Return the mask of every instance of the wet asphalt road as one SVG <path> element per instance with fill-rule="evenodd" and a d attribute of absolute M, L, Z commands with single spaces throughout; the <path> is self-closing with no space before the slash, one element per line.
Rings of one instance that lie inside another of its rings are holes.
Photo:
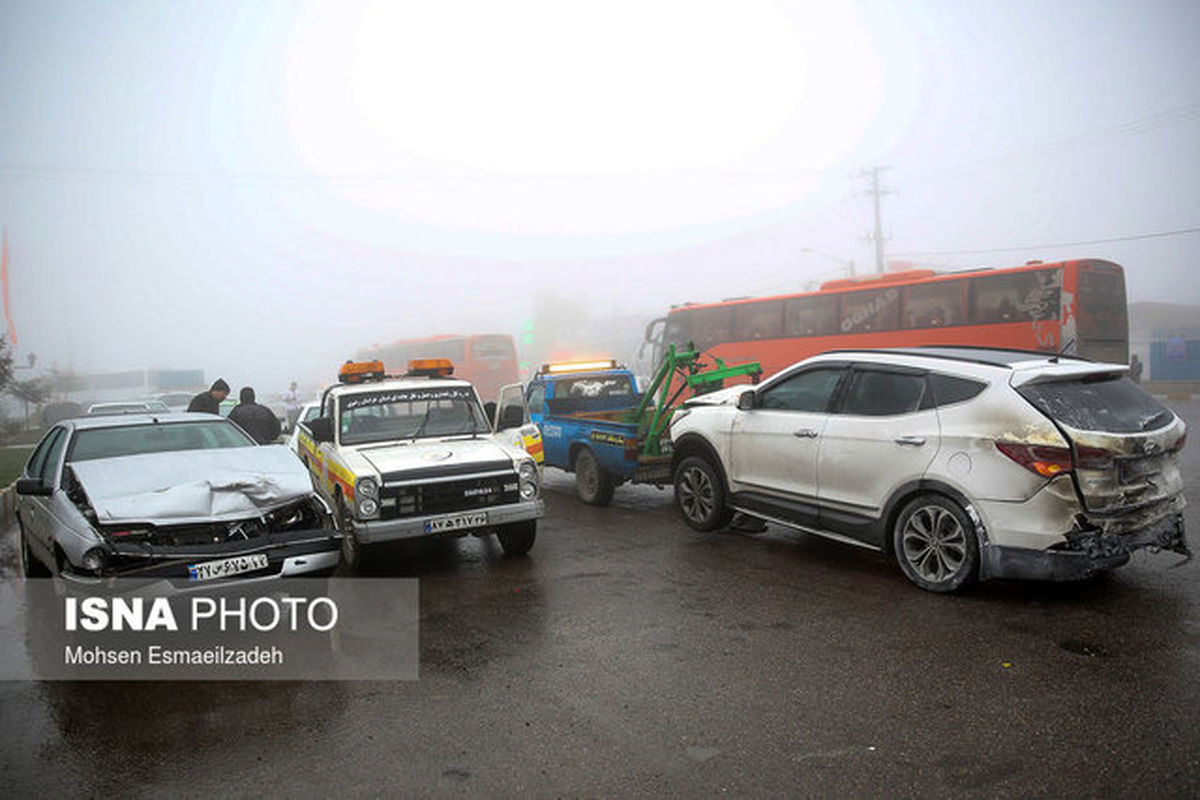
<path fill-rule="evenodd" d="M 575 500 L 568 477 L 550 472 L 546 515 L 530 558 L 505 560 L 494 543 L 475 540 L 383 553 L 374 573 L 419 577 L 421 597 L 421 679 L 411 683 L 0 683 L 0 785 L 7 796 L 61 794 L 567 796 L 589 795 L 1046 796 L 1200 796 L 1200 561 L 1174 570 L 1177 555 L 1142 555 L 1110 577 L 1082 584 L 989 583 L 952 598 L 917 591 L 886 558 L 774 527 L 762 534 L 694 534 L 676 518 L 667 491 L 622 487 L 611 509 L 593 509 Z M 1185 451 L 1190 541 L 1200 542 L 1200 441 Z M 16 569 L 12 530 L 3 536 L 0 573 Z M 1200 430 L 1200 402 L 1174 404 L 1194 430 Z"/>

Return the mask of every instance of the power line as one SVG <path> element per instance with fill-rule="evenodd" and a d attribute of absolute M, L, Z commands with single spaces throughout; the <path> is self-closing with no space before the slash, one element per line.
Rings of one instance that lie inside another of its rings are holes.
<path fill-rule="evenodd" d="M 1200 227 L 1189 228 L 1167 231 L 1119 237 L 1062 243 L 1009 247 L 946 251 L 913 251 L 888 253 L 894 256 L 943 256 L 966 255 L 1073 247 L 1121 242 L 1173 236 L 1200 233 Z"/>

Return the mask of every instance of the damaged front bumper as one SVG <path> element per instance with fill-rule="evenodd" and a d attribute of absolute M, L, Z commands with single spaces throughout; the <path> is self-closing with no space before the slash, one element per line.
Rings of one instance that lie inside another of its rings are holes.
<path fill-rule="evenodd" d="M 329 529 L 308 529 L 269 533 L 254 539 L 171 546 L 155 545 L 144 542 L 111 542 L 108 548 L 109 560 L 97 574 L 63 570 L 61 577 L 80 586 L 104 584 L 115 578 L 126 578 L 167 581 L 179 591 L 209 586 L 274 581 L 285 577 L 329 574 L 339 565 L 341 534 Z M 192 567 L 199 564 L 254 556 L 265 556 L 266 564 L 251 570 L 207 580 L 194 578 Z"/>
<path fill-rule="evenodd" d="M 981 549 L 980 579 L 1011 578 L 1050 581 L 1067 581 L 1084 579 L 1123 565 L 1128 562 L 1132 552 L 1143 549 L 1174 552 L 1185 556 L 1183 564 L 1191 559 L 1192 554 L 1187 544 L 1182 514 L 1173 514 L 1143 528 L 1125 534 L 1107 533 L 1099 529 L 1080 529 L 1066 534 L 1066 541 L 1052 548 L 1040 550 L 991 544 L 985 544 Z"/>

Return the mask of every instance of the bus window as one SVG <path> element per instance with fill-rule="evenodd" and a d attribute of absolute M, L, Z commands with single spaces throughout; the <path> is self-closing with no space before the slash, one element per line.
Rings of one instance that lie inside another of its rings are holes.
<path fill-rule="evenodd" d="M 838 329 L 837 312 L 838 306 L 837 297 L 805 297 L 786 300 L 784 336 L 810 336 L 835 334 Z"/>
<path fill-rule="evenodd" d="M 975 278 L 970 281 L 970 321 L 975 324 L 1058 319 L 1059 313 L 1061 280 L 1059 271 L 1052 269 Z"/>
<path fill-rule="evenodd" d="M 516 358 L 512 338 L 508 336 L 478 336 L 471 341 L 471 357 L 476 358 L 492 358 L 509 359 Z"/>
<path fill-rule="evenodd" d="M 1127 308 L 1123 275 L 1118 272 L 1105 272 L 1089 269 L 1080 269 L 1078 284 L 1078 323 L 1080 336 L 1102 336 L 1106 338 L 1124 338 L 1127 334 Z"/>
<path fill-rule="evenodd" d="M 899 315 L 899 289 L 889 288 L 880 290 L 851 292 L 841 295 L 842 305 L 840 328 L 841 333 L 855 333 L 893 330 L 898 327 Z"/>
<path fill-rule="evenodd" d="M 673 313 L 667 317 L 664 328 L 662 341 L 664 347 L 669 344 L 674 344 L 678 349 L 687 347 L 694 337 L 692 330 L 692 311 L 686 310 Z"/>
<path fill-rule="evenodd" d="M 783 324 L 783 301 L 765 301 L 735 306 L 734 315 L 733 340 L 748 341 L 779 338 L 782 334 Z"/>
<path fill-rule="evenodd" d="M 728 306 L 697 309 L 694 312 L 693 326 L 694 342 L 697 348 L 702 350 L 727 341 L 731 339 L 733 309 Z"/>
<path fill-rule="evenodd" d="M 963 302 L 961 282 L 953 281 L 908 286 L 904 291 L 902 326 L 907 329 L 937 327 L 962 324 L 963 319 Z"/>

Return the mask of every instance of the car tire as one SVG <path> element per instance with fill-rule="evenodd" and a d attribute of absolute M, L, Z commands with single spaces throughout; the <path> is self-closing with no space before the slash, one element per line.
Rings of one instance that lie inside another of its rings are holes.
<path fill-rule="evenodd" d="M 18 521 L 21 560 L 22 564 L 22 574 L 27 578 L 37 578 L 50 577 L 53 572 L 34 556 L 28 544 L 27 537 L 23 524 Z"/>
<path fill-rule="evenodd" d="M 355 536 L 350 520 L 350 514 L 340 493 L 336 499 L 336 526 L 342 535 L 341 546 L 341 561 L 352 574 L 358 572 L 362 565 L 365 547 Z"/>
<path fill-rule="evenodd" d="M 511 557 L 523 556 L 529 552 L 535 542 L 537 523 L 535 519 L 501 525 L 497 532 L 497 537 L 505 555 Z"/>
<path fill-rule="evenodd" d="M 606 506 L 612 501 L 615 485 L 611 477 L 601 466 L 592 451 L 585 447 L 576 458 L 575 467 L 577 496 L 587 504 L 598 506 Z"/>
<path fill-rule="evenodd" d="M 974 524 L 959 504 L 940 494 L 927 493 L 918 496 L 904 507 L 897 518 L 892 533 L 893 552 L 904 575 L 918 587 L 932 592 L 947 593 L 956 591 L 975 581 L 978 577 L 979 549 Z"/>
<path fill-rule="evenodd" d="M 674 479 L 675 504 L 687 524 L 695 530 L 705 532 L 716 530 L 727 526 L 734 512 L 726 504 L 726 492 L 721 476 L 707 459 L 695 455 L 682 460 L 675 472 Z"/>

